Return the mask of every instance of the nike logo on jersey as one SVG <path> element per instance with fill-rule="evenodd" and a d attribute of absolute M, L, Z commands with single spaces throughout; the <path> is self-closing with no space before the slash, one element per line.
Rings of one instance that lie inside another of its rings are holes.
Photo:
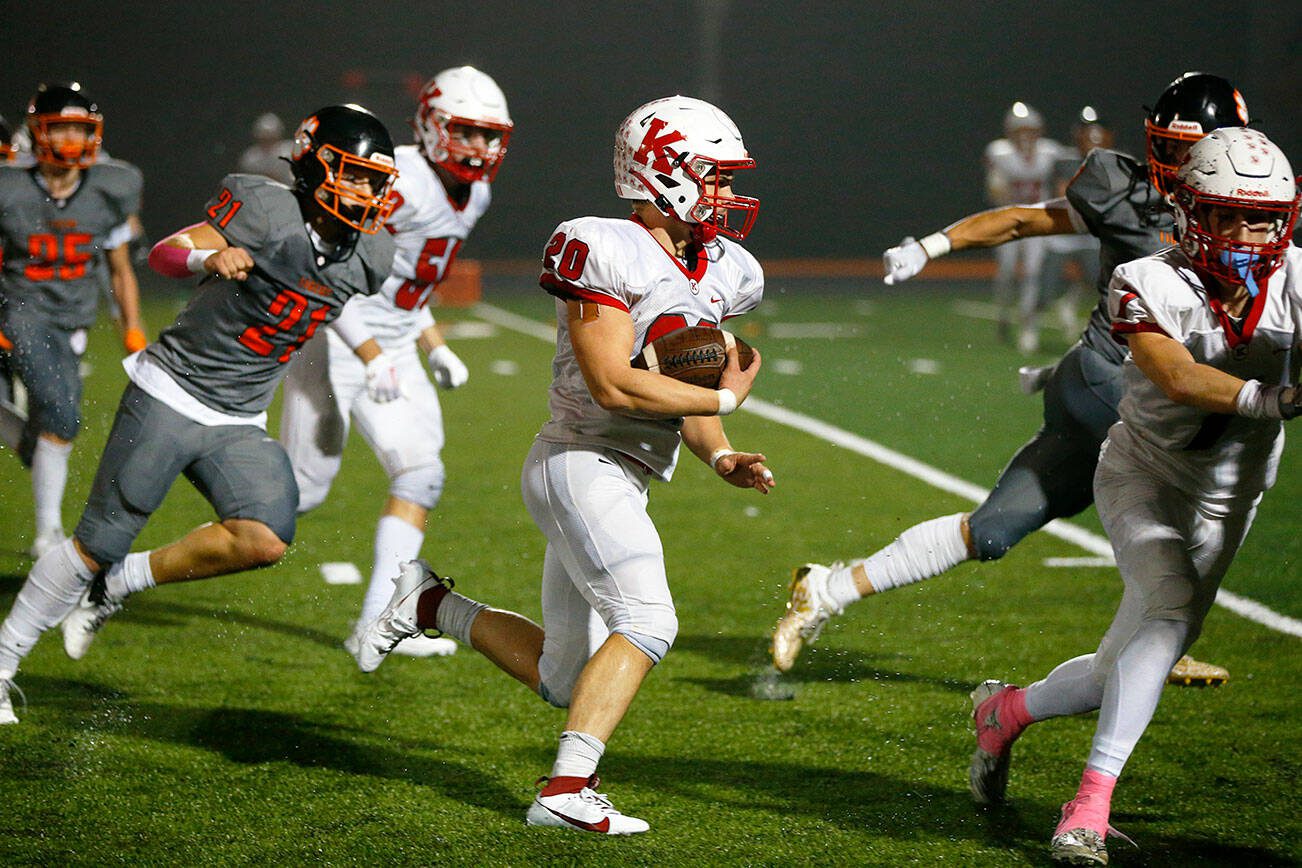
<path fill-rule="evenodd" d="M 722 303 L 722 299 L 718 297 L 711 296 L 710 301 L 711 305 L 712 304 Z"/>

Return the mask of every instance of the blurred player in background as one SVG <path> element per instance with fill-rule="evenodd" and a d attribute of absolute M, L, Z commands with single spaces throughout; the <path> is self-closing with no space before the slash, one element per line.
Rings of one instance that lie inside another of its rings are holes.
<path fill-rule="evenodd" d="M 253 143 L 241 154 L 237 170 L 242 173 L 262 175 L 290 186 L 294 181 L 290 160 L 294 143 L 284 137 L 284 125 L 276 113 L 268 112 L 257 117 L 252 127 Z"/>
<path fill-rule="evenodd" d="M 1046 252 L 1042 283 L 1041 310 L 1054 305 L 1063 333 L 1069 338 L 1078 334 L 1082 326 L 1080 314 L 1084 299 L 1098 282 L 1099 254 L 1100 247 L 1098 238 L 1090 234 L 1053 234 L 1045 238 Z M 1071 131 L 1074 149 L 1064 149 L 1055 163 L 1052 172 L 1053 196 L 1066 197 L 1068 186 L 1090 151 L 1097 147 L 1111 149 L 1114 142 L 1113 133 L 1102 121 L 1094 107 L 1086 105 L 1080 110 Z"/>
<path fill-rule="evenodd" d="M 0 114 L 0 164 L 12 162 L 16 156 L 15 151 L 15 146 L 13 142 L 14 130 L 10 124 L 4 116 Z"/>
<path fill-rule="evenodd" d="M 301 513 L 322 504 L 341 465 L 342 453 L 352 417 L 389 477 L 389 495 L 375 533 L 373 571 L 354 635 L 344 644 L 356 654 L 358 632 L 385 608 L 401 565 L 420 556 L 429 511 L 436 506 L 444 486 L 444 466 L 440 456 L 444 433 L 438 396 L 420 362 L 419 354 L 426 356 L 437 385 L 450 390 L 465 384 L 469 371 L 442 338 L 429 309 L 433 293 L 491 199 L 491 184 L 505 156 L 512 126 L 505 98 L 491 77 L 470 66 L 440 71 L 422 90 L 414 123 L 418 143 L 395 149 L 399 176 L 393 192 L 397 205 L 387 224 L 397 246 L 393 270 L 377 296 L 355 298 L 326 333 L 308 343 L 286 377 L 280 436 L 293 465 L 299 491 Z M 402 642 L 395 651 L 414 656 L 454 653 L 456 646 L 450 638 L 417 636 Z"/>
<path fill-rule="evenodd" d="M 973 511 L 929 520 L 906 530 L 897 540 L 867 558 L 825 566 L 810 563 L 796 570 L 786 613 L 779 621 L 771 640 L 774 666 L 787 672 L 806 643 L 812 642 L 828 619 L 862 597 L 923 581 L 968 560 L 998 560 L 1024 537 L 1053 520 L 1078 514 L 1093 502 L 1092 482 L 1100 447 L 1109 427 L 1116 421 L 1125 349 L 1112 340 L 1105 283 L 1116 266 L 1173 244 L 1175 222 L 1168 196 L 1176 168 L 1192 143 L 1217 127 L 1246 125 L 1248 113 L 1240 93 L 1226 79 L 1203 73 L 1188 73 L 1170 84 L 1147 115 L 1148 166 L 1116 150 L 1094 149 L 1067 188 L 1067 197 L 1028 206 L 1012 206 L 975 214 L 919 241 L 909 239 L 884 254 L 888 285 L 906 280 L 921 271 L 927 262 L 952 250 L 999 245 L 1018 237 L 1088 233 L 1100 239 L 1099 301 L 1079 342 L 1058 362 L 1044 388 L 1042 429 L 1009 461 L 986 500 Z M 1229 676 L 1226 670 L 1185 657 L 1172 672 L 1172 683 L 1219 684 Z"/>
<path fill-rule="evenodd" d="M 767 492 L 774 482 L 760 455 L 733 451 L 719 420 L 747 396 L 759 367 L 759 355 L 743 372 L 732 350 L 717 392 L 630 367 L 630 360 L 655 338 L 687 325 L 714 325 L 755 308 L 764 292 L 760 265 L 736 241 L 747 235 L 758 209 L 758 200 L 733 195 L 733 175 L 754 166 L 733 121 L 711 104 L 678 95 L 646 104 L 628 115 L 615 136 L 616 193 L 634 207 L 631 219 L 581 218 L 560 224 L 545 247 L 541 286 L 557 298 L 558 338 L 550 396 L 551 420 L 544 425 L 525 462 L 521 481 L 527 509 L 547 541 L 542 583 L 543 627 L 514 613 L 491 609 L 460 594 L 418 562 L 405 566 L 388 608 L 362 633 L 358 661 L 364 672 L 376 668 L 397 642 L 424 629 L 438 629 L 475 648 L 546 701 L 570 709 L 552 772 L 526 814 L 526 823 L 611 834 L 644 833 L 647 822 L 621 814 L 597 788 L 596 768 L 608 742 L 651 668 L 669 651 L 677 632 L 677 618 L 665 571 L 662 544 L 646 509 L 650 481 L 671 479 L 681 442 L 731 485 Z"/>
<path fill-rule="evenodd" d="M 1129 346 L 1119 420 L 1108 432 L 1094 484 L 1099 515 L 1111 541 L 1125 588 L 1119 608 L 1097 651 L 1067 661 L 1024 690 L 995 681 L 984 682 L 972 694 L 977 745 L 970 766 L 971 791 L 979 803 L 1004 800 L 1012 744 L 1028 724 L 1054 717 L 1100 710 L 1091 751 L 1076 798 L 1066 804 L 1052 840 L 1052 857 L 1073 864 L 1105 864 L 1111 797 L 1116 781 L 1157 708 L 1167 670 L 1197 638 L 1221 581 L 1249 529 L 1264 491 L 1274 483 L 1284 440 L 1282 421 L 1302 414 L 1297 348 L 1302 341 L 1302 252 L 1289 243 L 1300 207 L 1298 191 L 1288 158 L 1259 131 L 1225 127 L 1194 143 L 1178 173 L 1174 191 L 1180 246 L 1116 268 L 1108 297 L 1114 335 Z"/>
<path fill-rule="evenodd" d="M 26 388 L 28 403 L 16 454 L 31 468 L 36 532 L 30 553 L 34 559 L 64 542 L 61 508 L 72 444 L 80 426 L 81 381 L 77 367 L 87 344 L 87 330 L 95 321 L 102 269 L 107 268 L 126 350 L 133 353 L 146 345 L 139 312 L 138 285 L 128 249 L 140 204 L 142 180 L 139 170 L 122 161 L 98 159 L 104 121 L 98 106 L 77 84 L 41 84 L 28 105 L 26 120 L 35 160 L 32 166 L 0 165 L 0 241 L 3 245 L 0 323 L 13 373 Z M 0 405 L 1 427 L 10 441 L 17 420 L 12 405 Z"/>
<path fill-rule="evenodd" d="M 1043 201 L 1051 196 L 1053 170 L 1064 149 L 1055 141 L 1043 138 L 1043 119 L 1038 111 L 1019 100 L 1006 112 L 1003 123 L 1005 136 L 987 144 L 983 159 L 986 170 L 986 187 L 988 199 L 995 207 Z M 1041 270 L 1045 255 L 1045 241 L 1036 237 L 1027 237 L 1003 245 L 996 251 L 997 271 L 994 286 L 994 301 L 998 318 L 998 336 L 1001 341 L 1010 341 L 1012 332 L 1011 317 L 1015 309 L 1018 328 L 1017 343 L 1022 352 L 1029 353 L 1039 348 L 1038 318 Z M 1014 285 L 1018 286 L 1014 305 Z"/>
<path fill-rule="evenodd" d="M 33 567 L 0 631 L 0 723 L 16 723 L 7 690 L 18 666 L 44 631 L 61 621 L 65 650 L 74 660 L 84 655 L 98 630 L 130 594 L 159 584 L 201 579 L 268 565 L 279 559 L 293 538 L 298 494 L 285 450 L 265 432 L 266 409 L 293 353 L 354 294 L 376 292 L 392 267 L 393 245 L 387 233 L 378 233 L 392 207 L 388 195 L 395 172 L 392 143 L 383 125 L 366 110 L 351 106 L 327 106 L 304 120 L 295 139 L 293 191 L 261 176 L 230 174 L 206 209 L 207 219 L 165 238 L 151 251 L 150 264 L 165 276 L 213 275 L 226 280 L 207 283 L 153 345 L 125 361 L 130 382 L 123 395 L 83 514 L 72 538 L 49 550 Z M 203 525 L 176 542 L 151 551 L 128 553 L 134 540 L 180 474 L 184 474 L 215 508 L 219 521 Z"/>

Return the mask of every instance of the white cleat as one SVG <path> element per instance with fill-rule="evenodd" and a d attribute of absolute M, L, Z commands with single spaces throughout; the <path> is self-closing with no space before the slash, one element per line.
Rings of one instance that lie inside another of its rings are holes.
<path fill-rule="evenodd" d="M 832 568 L 810 563 L 794 570 L 786 612 L 779 620 L 772 634 L 771 653 L 774 668 L 781 672 L 787 672 L 792 668 L 804 645 L 813 643 L 828 620 L 843 611 L 827 599 L 826 588 Z"/>
<path fill-rule="evenodd" d="M 63 636 L 65 652 L 71 659 L 78 660 L 84 656 L 99 631 L 108 619 L 123 608 L 123 602 L 107 596 L 103 573 L 98 574 L 60 625 Z"/>
<path fill-rule="evenodd" d="M 624 815 L 617 810 L 606 796 L 594 790 L 600 783 L 595 774 L 579 792 L 565 793 L 549 796 L 537 795 L 526 814 L 526 826 L 557 827 L 609 835 L 630 835 L 648 831 L 649 824 L 641 819 Z"/>
<path fill-rule="evenodd" d="M 30 557 L 34 560 L 38 560 L 47 552 L 63 544 L 67 538 L 63 530 L 57 526 L 46 530 L 37 535 L 29 550 Z"/>
<path fill-rule="evenodd" d="M 1056 369 L 1056 364 L 1043 366 L 1023 366 L 1018 369 L 1019 386 L 1022 392 L 1027 395 L 1033 395 L 1044 389 Z"/>
<path fill-rule="evenodd" d="M 19 721 L 14 711 L 10 695 L 11 690 L 18 693 L 19 697 L 23 698 L 22 692 L 13 681 L 14 672 L 0 672 L 0 725 L 17 724 Z"/>
<path fill-rule="evenodd" d="M 417 626 L 417 604 L 423 592 L 440 587 L 451 590 L 452 580 L 439 578 L 422 560 L 412 560 L 403 565 L 395 583 L 395 591 L 389 603 L 377 618 L 353 633 L 345 643 L 345 647 L 354 657 L 362 672 L 373 672 L 400 642 L 421 634 L 421 628 Z"/>
<path fill-rule="evenodd" d="M 402 640 L 391 653 L 420 658 L 450 656 L 456 653 L 458 647 L 456 641 L 446 636 L 429 636 L 422 634 Z"/>

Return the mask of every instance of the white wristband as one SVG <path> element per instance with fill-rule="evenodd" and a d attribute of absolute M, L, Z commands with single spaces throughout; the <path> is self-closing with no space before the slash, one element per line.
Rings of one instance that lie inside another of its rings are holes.
<path fill-rule="evenodd" d="M 724 388 L 716 391 L 719 403 L 717 415 L 724 416 L 729 414 L 735 410 L 737 406 L 737 400 L 735 395 L 730 389 Z"/>
<path fill-rule="evenodd" d="M 193 249 L 188 252 L 186 259 L 186 267 L 191 273 L 198 274 L 207 271 L 205 264 L 207 259 L 218 251 L 211 249 Z"/>
<path fill-rule="evenodd" d="M 1282 419 L 1279 398 L 1280 386 L 1264 386 L 1257 380 L 1247 380 L 1236 397 L 1236 413 L 1241 416 L 1258 419 Z"/>
<path fill-rule="evenodd" d="M 943 231 L 923 237 L 918 242 L 926 253 L 929 259 L 933 260 L 948 254 L 952 249 L 950 241 Z"/>
<path fill-rule="evenodd" d="M 713 470 L 717 470 L 717 464 L 720 459 L 727 455 L 735 454 L 735 450 L 728 448 L 719 448 L 712 453 L 708 463 Z"/>

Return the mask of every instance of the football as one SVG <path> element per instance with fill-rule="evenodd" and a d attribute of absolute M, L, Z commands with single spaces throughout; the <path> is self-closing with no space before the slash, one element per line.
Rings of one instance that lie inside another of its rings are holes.
<path fill-rule="evenodd" d="M 743 340 L 726 331 L 711 327 L 697 326 L 680 328 L 662 336 L 649 344 L 631 362 L 633 367 L 659 373 L 687 383 L 708 388 L 716 388 L 726 364 L 726 351 L 729 346 L 736 346 L 740 366 L 744 369 L 750 365 L 755 352 Z"/>

